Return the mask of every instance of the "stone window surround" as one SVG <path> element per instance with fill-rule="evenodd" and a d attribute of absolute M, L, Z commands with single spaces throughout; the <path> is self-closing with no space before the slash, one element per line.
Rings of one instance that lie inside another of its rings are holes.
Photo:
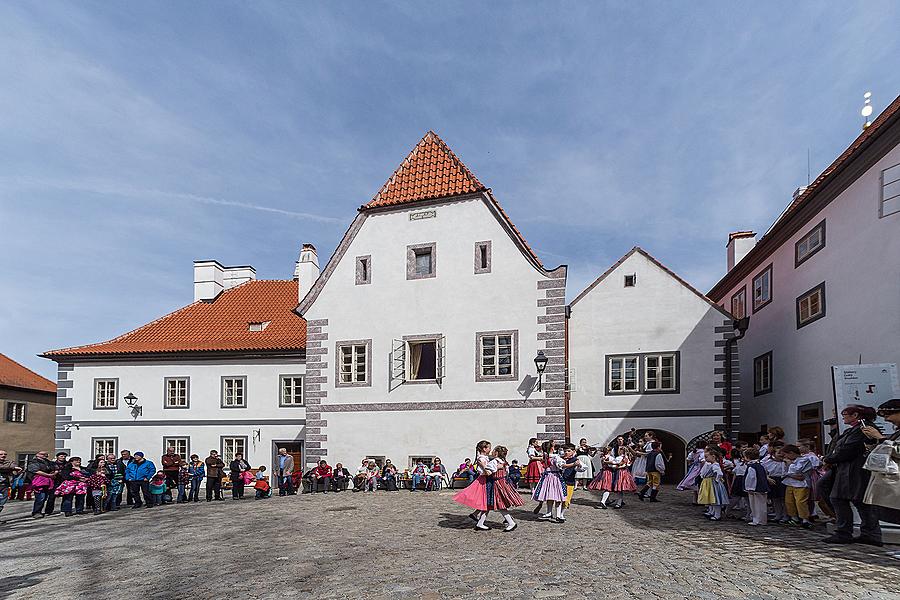
<path fill-rule="evenodd" d="M 119 405 L 119 395 L 120 389 L 119 382 L 119 378 L 93 378 L 93 410 L 117 410 Z M 113 406 L 98 406 L 97 403 L 98 398 L 97 383 L 103 381 L 107 382 L 111 381 L 115 382 L 115 397 Z"/>
<path fill-rule="evenodd" d="M 407 246 L 407 280 L 427 279 L 436 277 L 436 241 L 430 243 L 416 244 Z M 416 250 L 430 250 L 431 256 L 431 272 L 427 274 L 416 274 Z"/>
<path fill-rule="evenodd" d="M 291 374 L 279 374 L 278 381 L 279 390 L 278 388 L 279 406 L 281 408 L 300 408 L 305 407 L 306 403 L 305 401 L 306 397 L 304 388 L 305 384 L 305 376 L 301 374 Z M 298 378 L 302 381 L 300 386 L 301 394 L 301 399 L 300 403 L 285 403 L 283 392 L 283 380 L 286 378 Z"/>
<path fill-rule="evenodd" d="M 247 375 L 241 376 L 221 376 L 220 403 L 220 408 L 227 409 L 245 409 L 248 407 L 247 388 Z M 225 406 L 225 381 L 230 379 L 238 379 L 243 380 L 242 391 L 242 404 L 240 405 Z"/>
<path fill-rule="evenodd" d="M 371 387 L 372 383 L 372 338 L 367 339 L 349 340 L 341 340 L 335 342 L 334 368 L 335 378 L 334 384 L 336 388 L 363 387 Z M 354 382 L 346 383 L 341 381 L 340 375 L 341 347 L 354 345 L 366 345 L 366 381 L 362 382 Z"/>
<path fill-rule="evenodd" d="M 177 410 L 190 408 L 190 376 L 185 376 L 183 377 L 164 377 L 163 404 L 163 409 L 173 409 Z M 168 386 L 169 382 L 175 380 L 186 380 L 186 405 L 183 406 L 169 405 Z"/>
<path fill-rule="evenodd" d="M 96 448 L 95 441 L 102 440 L 113 440 L 114 449 L 112 453 L 116 455 L 117 459 L 119 458 L 119 438 L 116 436 L 99 436 L 97 437 L 91 437 L 90 448 L 91 446 L 91 457 L 95 456 L 97 453 L 95 452 Z"/>
<path fill-rule="evenodd" d="M 439 341 L 444 337 L 442 333 L 436 333 L 434 334 L 426 334 L 403 336 L 403 342 L 430 341 L 434 341 L 436 349 L 435 364 L 436 374 L 439 374 L 441 364 L 443 360 L 442 349 Z M 408 372 L 404 374 L 404 384 L 438 384 L 442 378 L 430 379 L 423 379 L 413 380 L 406 378 Z M 408 369 L 408 364 L 405 364 L 403 368 Z"/>
<path fill-rule="evenodd" d="M 186 439 L 186 451 L 182 458 L 183 460 L 188 461 L 191 454 L 191 436 L 183 435 L 168 435 L 162 437 L 162 456 L 166 453 L 170 444 L 169 440 L 178 439 Z M 176 454 L 177 452 L 177 446 L 176 448 Z"/>
<path fill-rule="evenodd" d="M 249 436 L 243 435 L 220 435 L 220 440 L 219 457 L 225 464 L 223 471 L 228 469 L 230 461 L 226 461 L 225 457 L 224 444 L 225 439 L 243 439 L 243 453 L 244 460 L 247 460 L 248 450 Z"/>
<path fill-rule="evenodd" d="M 492 267 L 492 242 L 489 240 L 475 243 L 474 260 L 474 273 L 477 274 L 491 273 Z M 486 247 L 486 266 L 482 267 L 481 264 L 481 249 Z"/>
<path fill-rule="evenodd" d="M 10 400 L 6 400 L 4 407 L 4 422 L 11 423 L 26 424 L 28 417 L 28 403 Z M 23 408 L 22 413 L 22 420 L 18 421 L 10 419 L 10 406 L 14 404 L 22 405 Z"/>
<path fill-rule="evenodd" d="M 519 351 L 519 334 L 518 330 L 498 330 L 496 331 L 484 331 L 475 333 L 475 359 L 474 363 L 475 371 L 475 382 L 481 382 L 510 381 L 518 381 Z M 509 375 L 504 375 L 488 376 L 482 375 L 481 362 L 481 338 L 488 336 L 499 336 L 502 335 L 512 335 L 512 373 Z"/>
<path fill-rule="evenodd" d="M 372 264 L 371 255 L 363 255 L 355 257 L 355 285 L 365 285 L 371 283 L 372 271 Z M 366 264 L 365 277 L 363 271 L 363 260 Z"/>
<path fill-rule="evenodd" d="M 680 394 L 680 376 L 681 362 L 680 351 L 670 351 L 638 352 L 629 353 L 609 354 L 604 357 L 605 395 L 615 397 L 633 395 L 653 395 Z M 662 355 L 673 355 L 675 359 L 673 376 L 674 380 L 674 389 L 656 390 L 645 390 L 645 375 L 646 371 L 645 360 L 647 356 L 660 356 Z M 625 391 L 614 391 L 610 390 L 609 361 L 616 358 L 637 358 L 637 377 L 636 381 L 637 389 Z"/>

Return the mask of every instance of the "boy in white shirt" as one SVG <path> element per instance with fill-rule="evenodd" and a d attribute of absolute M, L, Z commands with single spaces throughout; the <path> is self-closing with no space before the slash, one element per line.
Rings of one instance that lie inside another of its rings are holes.
<path fill-rule="evenodd" d="M 782 448 L 786 469 L 783 481 L 785 488 L 785 495 L 784 502 L 787 514 L 791 518 L 787 523 L 795 525 L 799 523 L 805 528 L 811 528 L 809 508 L 809 475 L 815 466 L 807 456 L 802 456 L 799 448 L 794 445 L 787 445 Z"/>

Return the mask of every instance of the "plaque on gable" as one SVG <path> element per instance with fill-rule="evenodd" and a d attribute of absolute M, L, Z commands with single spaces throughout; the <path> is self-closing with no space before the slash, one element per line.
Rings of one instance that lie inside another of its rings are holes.
<path fill-rule="evenodd" d="M 436 217 L 436 210 L 430 210 L 426 211 L 416 212 L 409 214 L 409 220 L 412 221 L 434 218 Z"/>

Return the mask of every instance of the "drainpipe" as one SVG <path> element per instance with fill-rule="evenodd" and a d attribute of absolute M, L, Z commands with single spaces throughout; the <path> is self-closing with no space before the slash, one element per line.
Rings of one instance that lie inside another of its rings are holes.
<path fill-rule="evenodd" d="M 750 316 L 744 318 L 733 320 L 732 324 L 734 331 L 733 337 L 726 339 L 725 345 L 725 357 L 726 361 L 725 370 L 725 416 L 724 420 L 725 430 L 725 434 L 730 441 L 733 434 L 733 383 L 732 350 L 738 340 L 743 338 L 749 325 Z"/>
<path fill-rule="evenodd" d="M 569 411 L 570 392 L 569 385 L 569 321 L 571 313 L 571 305 L 565 306 L 564 349 L 564 379 L 565 383 L 564 390 L 564 413 L 565 439 L 567 443 L 571 443 L 571 439 Z"/>

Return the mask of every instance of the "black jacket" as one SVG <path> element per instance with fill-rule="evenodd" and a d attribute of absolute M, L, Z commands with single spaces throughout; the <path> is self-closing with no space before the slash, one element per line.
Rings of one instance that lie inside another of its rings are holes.
<path fill-rule="evenodd" d="M 243 459 L 239 460 L 236 459 L 231 461 L 229 467 L 231 479 L 234 480 L 242 472 L 249 469 L 250 467 L 249 463 Z"/>
<path fill-rule="evenodd" d="M 824 462 L 832 466 L 834 474 L 834 484 L 830 496 L 834 498 L 860 502 L 865 492 L 870 476 L 869 471 L 862 468 L 867 456 L 867 450 L 866 445 L 869 439 L 861 432 L 861 423 L 848 429 L 833 440 L 829 452 L 824 458 Z"/>

